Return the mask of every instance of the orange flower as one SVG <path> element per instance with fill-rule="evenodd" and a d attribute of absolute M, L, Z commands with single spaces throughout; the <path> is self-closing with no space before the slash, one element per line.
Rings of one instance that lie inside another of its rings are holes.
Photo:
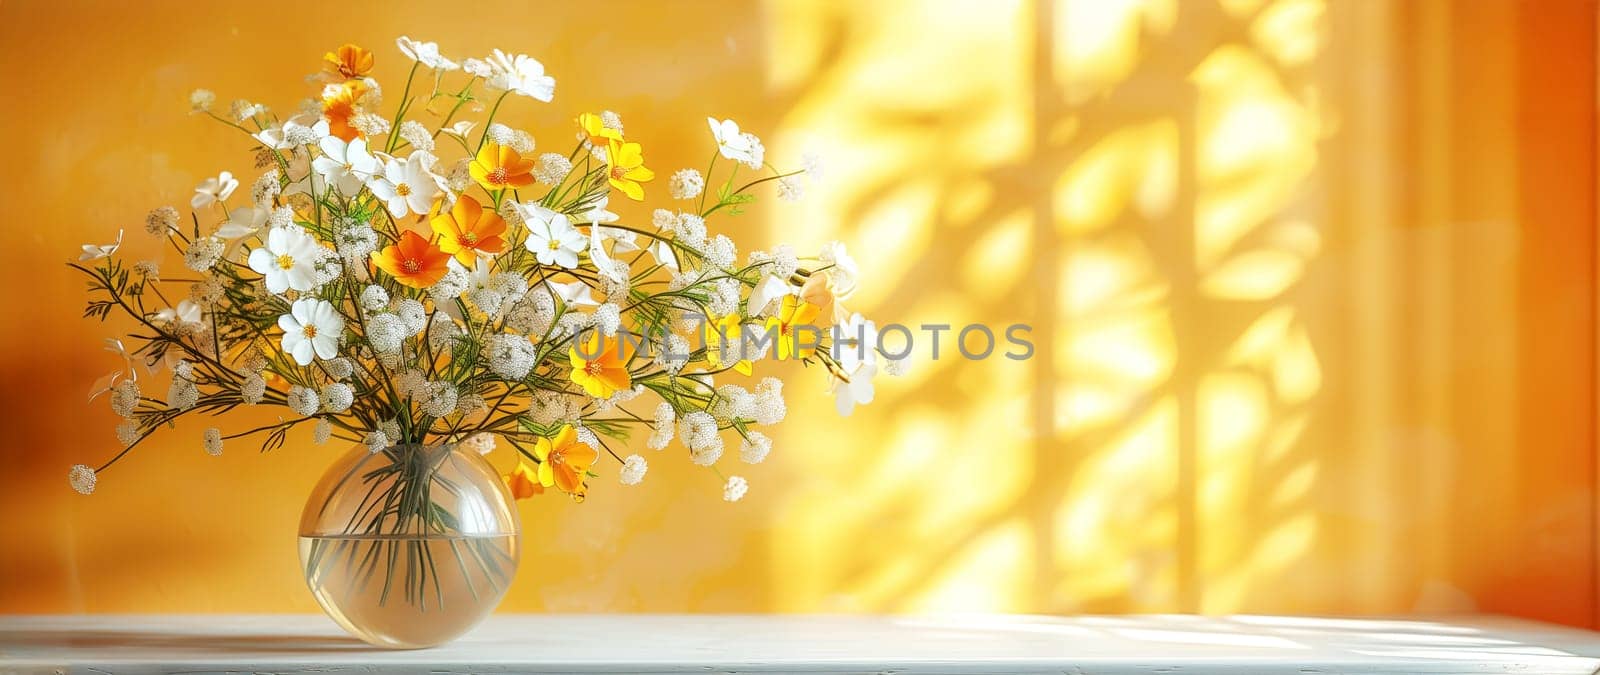
<path fill-rule="evenodd" d="M 351 125 L 351 121 L 358 112 L 356 108 L 357 103 L 367 91 L 367 87 L 359 80 L 350 80 L 336 87 L 334 91 L 328 93 L 322 100 L 323 117 L 329 122 L 329 133 L 347 142 L 357 138 L 361 133 Z"/>
<path fill-rule="evenodd" d="M 512 148 L 493 143 L 485 143 L 479 151 L 469 167 L 470 176 L 488 191 L 496 191 L 511 187 L 523 187 L 533 183 L 531 172 L 534 165 L 534 160 L 524 159 Z"/>
<path fill-rule="evenodd" d="M 408 230 L 402 233 L 398 243 L 371 254 L 371 260 L 378 267 L 393 276 L 399 283 L 414 288 L 428 288 L 437 283 L 447 272 L 450 256 L 434 244 L 413 231 Z"/>
<path fill-rule="evenodd" d="M 371 71 L 374 65 L 374 57 L 371 52 L 359 46 L 352 44 L 344 44 L 334 52 L 327 52 L 324 57 L 324 68 L 330 72 L 335 73 L 347 79 L 360 78 Z"/>
<path fill-rule="evenodd" d="M 575 345 L 569 349 L 569 360 L 572 367 L 570 378 L 594 398 L 606 398 L 618 391 L 630 387 L 631 376 L 626 366 L 636 351 L 636 347 L 621 336 L 603 337 L 598 330 L 589 332 L 581 350 Z"/>
<path fill-rule="evenodd" d="M 506 242 L 504 235 L 507 225 L 499 215 L 491 211 L 486 212 L 472 196 L 461 195 L 449 211 L 432 217 L 430 223 L 433 231 L 439 235 L 439 247 L 445 253 L 454 255 L 458 262 L 470 269 L 474 265 L 477 254 L 496 254 L 505 250 Z"/>
<path fill-rule="evenodd" d="M 599 454 L 595 449 L 578 441 L 574 427 L 565 424 L 553 439 L 539 438 L 534 449 L 534 455 L 540 462 L 538 470 L 539 483 L 544 487 L 556 487 L 580 500 L 584 497 L 586 473 Z"/>
<path fill-rule="evenodd" d="M 503 476 L 513 497 L 518 500 L 526 499 L 544 492 L 544 487 L 540 482 L 537 470 L 530 466 L 525 462 L 519 461 L 518 465 L 509 473 Z"/>

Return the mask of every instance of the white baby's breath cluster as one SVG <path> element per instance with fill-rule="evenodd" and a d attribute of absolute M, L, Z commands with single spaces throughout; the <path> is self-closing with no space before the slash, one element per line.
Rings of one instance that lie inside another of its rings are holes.
<path fill-rule="evenodd" d="M 162 279 L 160 258 L 126 261 L 117 253 L 123 241 L 86 245 L 74 266 L 90 278 L 89 317 L 127 321 L 129 337 L 107 342 L 121 362 L 95 386 L 117 416 L 118 456 L 185 414 L 225 415 L 238 406 L 274 405 L 289 409 L 276 423 L 230 435 L 213 425 L 201 433 L 204 451 L 220 455 L 226 440 L 260 434 L 267 450 L 290 441 L 289 431 L 306 424 L 316 445 L 336 439 L 374 451 L 457 442 L 474 453 L 514 452 L 519 469 L 506 479 L 520 496 L 528 479 L 581 499 L 602 458 L 620 458 L 612 469 L 622 485 L 640 485 L 649 468 L 642 455 L 608 452 L 639 430 L 649 450 L 678 452 L 692 464 L 717 470 L 731 441 L 744 464 L 761 464 L 772 450 L 772 439 L 757 427 L 780 423 L 787 414 L 781 379 L 753 374 L 775 359 L 821 365 L 842 413 L 869 399 L 876 371 L 903 372 L 906 366 L 867 349 L 843 356 L 828 328 L 867 329 L 871 324 L 843 307 L 859 279 L 855 261 L 835 242 L 806 257 L 784 244 L 742 255 L 724 226 L 771 190 L 783 201 L 801 197 L 805 171 L 782 171 L 769 164 L 762 140 L 730 119 L 707 119 L 716 157 L 703 168 L 676 167 L 658 177 L 647 149 L 612 110 L 579 114 L 571 127 L 534 131 L 511 124 L 515 108 L 553 102 L 557 81 L 531 56 L 494 50 L 481 57 L 450 59 L 433 43 L 401 36 L 395 45 L 411 79 L 388 89 L 370 75 L 381 55 L 352 44 L 330 51 L 308 83 L 307 99 L 281 108 L 241 98 L 221 107 L 214 92 L 198 88 L 188 97 L 189 110 L 245 132 L 251 156 L 195 185 L 185 207 L 159 206 L 144 215 L 144 232 L 181 256 L 186 278 Z M 801 324 L 822 328 L 817 344 L 768 344 L 751 353 L 739 349 L 742 335 L 792 335 Z M 76 464 L 68 474 L 73 489 L 88 494 L 103 470 Z M 738 475 L 724 480 L 724 499 L 741 500 L 749 484 Z M 644 206 L 647 194 L 659 192 L 661 209 Z"/>

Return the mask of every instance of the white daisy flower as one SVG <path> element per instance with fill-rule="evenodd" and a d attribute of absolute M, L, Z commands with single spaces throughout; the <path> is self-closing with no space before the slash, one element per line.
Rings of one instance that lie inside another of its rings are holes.
<path fill-rule="evenodd" d="M 111 255 L 120 248 L 122 242 L 124 231 L 120 229 L 119 230 L 116 240 L 110 244 L 100 245 L 88 244 L 82 245 L 82 252 L 79 259 L 81 261 L 90 261 L 105 258 Z"/>
<path fill-rule="evenodd" d="M 491 69 L 487 84 L 493 88 L 531 97 L 547 103 L 552 100 L 556 82 L 553 77 L 546 75 L 542 63 L 528 56 L 519 54 L 511 55 L 495 49 L 487 61 Z"/>
<path fill-rule="evenodd" d="M 412 40 L 407 36 L 401 36 L 395 40 L 397 45 L 405 56 L 430 68 L 442 71 L 451 71 L 461 68 L 458 64 L 442 56 L 439 51 L 437 43 Z"/>
<path fill-rule="evenodd" d="M 529 231 L 529 235 L 524 241 L 525 247 L 534 254 L 539 263 L 545 265 L 558 265 L 572 270 L 578 266 L 578 254 L 588 248 L 589 240 L 572 226 L 567 216 L 541 205 L 531 203 L 517 206 Z"/>
<path fill-rule="evenodd" d="M 227 199 L 239 185 L 239 181 L 228 171 L 223 171 L 217 177 L 209 178 L 204 181 L 195 188 L 195 193 L 191 200 L 191 206 L 195 209 L 201 209 Z"/>
<path fill-rule="evenodd" d="M 229 215 L 229 219 L 222 224 L 214 235 L 229 240 L 239 239 L 258 233 L 268 222 L 272 211 L 254 206 L 245 206 L 234 209 Z"/>
<path fill-rule="evenodd" d="M 708 117 L 708 124 L 712 132 L 720 153 L 723 157 L 743 163 L 755 169 L 761 168 L 764 160 L 764 148 L 758 138 L 752 134 L 741 132 L 738 124 L 730 119 L 718 120 Z"/>
<path fill-rule="evenodd" d="M 375 175 L 380 168 L 378 160 L 368 152 L 366 141 L 358 137 L 348 142 L 336 136 L 329 135 L 318 143 L 324 154 L 312 161 L 312 168 L 342 194 L 348 197 L 353 196 L 359 191 L 365 181 Z"/>
<path fill-rule="evenodd" d="M 430 171 L 436 159 L 429 152 L 415 151 L 404 160 L 390 157 L 379 172 L 368 181 L 368 186 L 374 195 L 384 202 L 390 213 L 397 218 L 412 214 L 427 214 L 434 199 L 442 191 L 441 178 Z"/>
<path fill-rule="evenodd" d="M 264 276 L 269 292 L 276 294 L 292 289 L 299 291 L 310 291 L 316 284 L 316 262 L 322 258 L 321 248 L 316 239 L 298 228 L 280 228 L 272 228 L 268 233 L 265 246 L 251 251 L 248 258 L 250 268 Z"/>
<path fill-rule="evenodd" d="M 283 330 L 282 345 L 284 352 L 288 354 L 300 365 L 309 365 L 316 358 L 331 359 L 337 356 L 338 345 L 345 321 L 329 301 L 313 298 L 302 298 L 293 303 L 290 314 L 281 315 L 278 320 L 278 327 Z"/>

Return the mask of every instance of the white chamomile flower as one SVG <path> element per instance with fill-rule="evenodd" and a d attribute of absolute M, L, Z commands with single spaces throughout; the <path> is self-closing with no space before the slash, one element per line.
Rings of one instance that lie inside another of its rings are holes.
<path fill-rule="evenodd" d="M 300 229 L 279 227 L 270 229 L 264 246 L 251 251 L 248 258 L 249 267 L 264 276 L 268 291 L 275 294 L 291 289 L 298 291 L 310 291 L 316 284 L 316 264 L 323 256 L 322 248 L 315 238 Z"/>
<path fill-rule="evenodd" d="M 329 301 L 313 298 L 302 298 L 293 303 L 290 314 L 281 315 L 278 320 L 278 327 L 283 330 L 282 345 L 284 352 L 288 354 L 300 365 L 309 365 L 316 358 L 331 359 L 337 356 L 339 339 L 344 326 L 344 320 Z"/>
<path fill-rule="evenodd" d="M 336 136 L 329 135 L 318 143 L 324 154 L 312 161 L 312 168 L 342 194 L 348 197 L 354 196 L 360 189 L 363 183 L 378 172 L 380 162 L 368 152 L 366 141 L 358 137 L 348 142 Z"/>
<path fill-rule="evenodd" d="M 430 68 L 442 71 L 452 71 L 458 69 L 459 65 L 441 55 L 437 43 L 412 40 L 407 36 L 400 36 L 395 42 L 405 56 Z"/>
<path fill-rule="evenodd" d="M 542 63 L 528 56 L 519 54 L 511 55 L 495 49 L 487 61 L 491 69 L 487 84 L 493 88 L 531 97 L 542 102 L 552 101 L 556 82 L 554 78 L 546 74 Z"/>
<path fill-rule="evenodd" d="M 109 244 L 100 245 L 90 244 L 82 245 L 82 252 L 79 258 L 80 261 L 90 261 L 105 258 L 111 255 L 120 248 L 123 238 L 124 231 L 120 229 L 115 241 Z"/>
<path fill-rule="evenodd" d="M 216 177 L 208 178 L 195 188 L 195 193 L 191 200 L 191 206 L 196 209 L 201 209 L 229 198 L 240 182 L 227 171 L 223 171 Z"/>
<path fill-rule="evenodd" d="M 404 160 L 390 157 L 379 172 L 368 181 L 369 190 L 385 204 L 391 215 L 398 218 L 413 214 L 419 215 L 428 213 L 434 199 L 442 190 L 440 183 L 442 179 L 430 171 L 436 159 L 429 152 L 415 151 Z"/>
<path fill-rule="evenodd" d="M 558 265 L 572 270 L 578 266 L 578 254 L 588 248 L 589 240 L 574 228 L 566 215 L 537 204 L 519 204 L 518 209 L 530 232 L 524 242 L 527 249 L 534 254 L 538 262 L 543 265 Z"/>

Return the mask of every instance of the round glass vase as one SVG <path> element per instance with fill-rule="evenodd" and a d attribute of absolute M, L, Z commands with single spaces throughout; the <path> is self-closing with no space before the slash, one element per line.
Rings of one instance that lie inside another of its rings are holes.
<path fill-rule="evenodd" d="M 360 445 L 336 461 L 318 482 L 306 504 L 299 527 L 299 555 L 306 582 L 323 610 L 350 633 L 373 645 L 391 648 L 417 648 L 437 645 L 457 637 L 487 617 L 505 594 L 519 562 L 520 524 L 514 502 L 502 479 L 484 457 L 458 446 L 406 444 L 374 452 Z"/>

